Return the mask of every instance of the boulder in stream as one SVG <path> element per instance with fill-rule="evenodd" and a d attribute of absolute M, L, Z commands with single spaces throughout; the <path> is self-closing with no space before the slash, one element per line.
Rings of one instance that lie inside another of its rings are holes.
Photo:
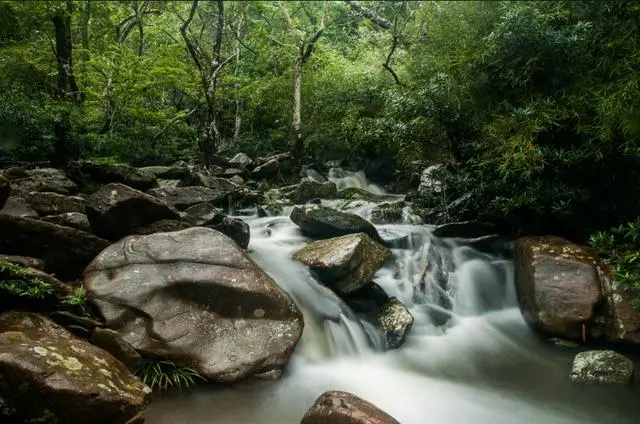
<path fill-rule="evenodd" d="M 322 394 L 305 414 L 300 424 L 401 424 L 385 412 L 379 409 L 374 405 L 350 393 L 339 391 L 329 391 Z"/>
<path fill-rule="evenodd" d="M 591 249 L 574 244 L 560 237 L 546 236 L 531 236 L 518 239 L 516 243 L 515 258 L 515 282 L 521 308 L 526 321 L 535 328 L 549 334 L 571 340 L 582 339 L 587 334 L 596 332 L 594 328 L 598 315 L 598 307 L 605 303 L 600 280 L 602 272 L 598 257 Z"/>
<path fill-rule="evenodd" d="M 629 383 L 632 379 L 634 372 L 634 366 L 632 361 L 624 356 L 612 350 L 597 350 L 593 351 L 587 351 L 578 353 L 575 357 L 571 366 L 570 377 L 573 382 L 578 383 L 625 384 Z"/>
<path fill-rule="evenodd" d="M 370 282 L 373 276 L 391 256 L 390 250 L 379 244 L 366 234 L 360 233 L 312 242 L 295 254 L 292 258 L 309 266 L 316 274 L 320 280 L 340 294 L 348 294 L 358 290 Z"/>
<path fill-rule="evenodd" d="M 110 240 L 116 240 L 133 233 L 135 229 L 142 227 L 163 219 L 179 219 L 179 213 L 162 201 L 118 182 L 106 185 L 90 196 L 87 200 L 87 215 L 95 234 Z"/>
<path fill-rule="evenodd" d="M 106 325 L 119 333 L 125 341 L 141 352 L 169 359 L 177 364 L 191 368 L 207 379 L 222 382 L 234 382 L 253 376 L 272 377 L 279 374 L 288 361 L 302 333 L 303 323 L 301 314 L 289 296 L 239 248 L 234 241 L 217 231 L 200 226 L 176 232 L 127 237 L 105 249 L 87 268 L 84 275 L 89 298 L 99 309 L 106 321 Z"/>
<path fill-rule="evenodd" d="M 9 197 L 11 192 L 11 189 L 9 181 L 4 175 L 0 174 L 0 210 L 3 208 L 6 201 Z"/>
<path fill-rule="evenodd" d="M 291 213 L 290 217 L 293 222 L 301 228 L 302 233 L 310 237 L 327 238 L 357 233 L 365 233 L 378 242 L 382 243 L 383 241 L 375 228 L 371 223 L 357 215 L 340 211 L 324 206 L 315 206 L 313 207 L 295 207 Z"/>
<path fill-rule="evenodd" d="M 334 197 L 338 191 L 335 183 L 329 181 L 323 182 L 312 180 L 303 180 L 298 186 L 294 194 L 293 199 L 295 204 L 303 204 L 312 199 L 329 199 Z"/>
<path fill-rule="evenodd" d="M 9 312 L 0 316 L 0 396 L 3 411 L 10 411 L 9 420 L 13 422 L 32 422 L 82 424 L 86 423 L 105 424 L 126 424 L 146 406 L 151 390 L 130 372 L 123 364 L 103 350 L 75 337 L 61 327 L 40 315 L 21 312 Z"/>
<path fill-rule="evenodd" d="M 403 303 L 398 299 L 394 297 L 381 307 L 378 322 L 386 337 L 387 348 L 391 349 L 395 349 L 401 346 L 404 342 L 414 322 L 414 318 Z"/>

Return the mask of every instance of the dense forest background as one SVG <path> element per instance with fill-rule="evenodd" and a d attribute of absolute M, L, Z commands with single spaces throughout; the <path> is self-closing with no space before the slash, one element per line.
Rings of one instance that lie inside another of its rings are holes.
<path fill-rule="evenodd" d="M 217 154 L 246 153 L 252 157 L 290 150 L 303 162 L 320 164 L 336 159 L 345 166 L 362 167 L 373 180 L 415 184 L 424 166 L 439 162 L 446 189 L 435 195 L 417 195 L 416 204 L 426 208 L 454 203 L 456 218 L 481 217 L 516 221 L 530 231 L 549 231 L 581 238 L 596 231 L 635 220 L 640 209 L 640 45 L 640 3 L 631 1 L 458 2 L 410 1 L 66 1 L 1 1 L 0 6 L 0 161 L 49 161 L 62 166 L 78 158 L 125 162 L 135 165 L 168 164 L 182 160 L 208 165 Z"/>

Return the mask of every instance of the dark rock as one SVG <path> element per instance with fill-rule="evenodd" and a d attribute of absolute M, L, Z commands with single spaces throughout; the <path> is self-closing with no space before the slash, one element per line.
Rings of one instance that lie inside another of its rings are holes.
<path fill-rule="evenodd" d="M 380 194 L 376 194 L 360 188 L 354 187 L 350 187 L 339 191 L 336 195 L 337 198 L 345 199 L 362 200 L 373 202 L 381 202 L 398 200 L 398 195 Z"/>
<path fill-rule="evenodd" d="M 28 178 L 29 176 L 26 169 L 22 167 L 16 166 L 3 170 L 3 173 L 9 180 L 25 178 Z"/>
<path fill-rule="evenodd" d="M 262 206 L 258 205 L 256 207 L 258 217 L 268 217 L 269 215 L 268 213 Z"/>
<path fill-rule="evenodd" d="M 293 199 L 295 204 L 303 204 L 310 200 L 315 198 L 328 199 L 333 198 L 337 192 L 337 186 L 332 182 L 320 182 L 312 180 L 303 180 L 298 186 L 294 194 Z"/>
<path fill-rule="evenodd" d="M 6 201 L 9 197 L 11 193 L 11 187 L 8 179 L 6 178 L 1 174 L 0 175 L 0 210 L 3 208 Z"/>
<path fill-rule="evenodd" d="M 433 235 L 442 238 L 464 238 L 469 239 L 478 238 L 483 236 L 495 234 L 497 229 L 495 225 L 488 223 L 484 223 L 476 221 L 467 221 L 465 222 L 458 222 L 441 225 L 437 227 L 433 230 Z"/>
<path fill-rule="evenodd" d="M 34 219 L 0 215 L 0 251 L 6 254 L 32 256 L 40 258 L 46 263 L 46 270 L 54 273 L 62 279 L 73 280 L 78 277 L 89 262 L 101 251 L 109 245 L 108 241 L 74 228 L 62 226 Z"/>
<path fill-rule="evenodd" d="M 576 245 L 560 237 L 546 236 L 536 236 L 517 239 L 515 254 L 515 279 L 520 305 L 526 321 L 535 328 L 549 334 L 570 340 L 583 339 L 583 332 L 591 334 L 597 315 L 597 306 L 604 300 L 600 280 L 600 265 L 598 257 L 591 249 Z"/>
<path fill-rule="evenodd" d="M 253 161 L 250 157 L 243 153 L 237 153 L 229 162 L 229 164 L 233 166 L 237 166 L 246 168 L 247 167 L 253 163 Z"/>
<path fill-rule="evenodd" d="M 11 419 L 17 422 L 50 422 L 76 424 L 92 423 L 99 424 L 124 424 L 137 415 L 147 402 L 150 389 L 139 380 L 120 362 L 104 351 L 82 340 L 75 338 L 67 331 L 40 315 L 20 312 L 8 312 L 0 317 L 0 395 L 6 408 L 13 409 Z"/>
<path fill-rule="evenodd" d="M 363 316 L 370 322 L 374 324 L 378 324 L 378 317 L 380 313 L 380 309 L 390 298 L 382 288 L 376 283 L 370 282 L 360 289 L 343 296 L 342 297 L 345 302 L 354 312 Z"/>
<path fill-rule="evenodd" d="M 96 328 L 104 327 L 104 323 L 98 321 L 91 318 L 86 317 L 77 315 L 67 311 L 54 311 L 53 313 L 49 314 L 49 318 L 58 324 L 67 327 L 71 325 L 82 327 L 90 333 Z"/>
<path fill-rule="evenodd" d="M 172 180 L 178 180 L 187 185 L 191 185 L 194 180 L 191 170 L 186 166 L 177 166 L 153 166 L 138 168 L 141 172 L 154 175 L 157 179 Z"/>
<path fill-rule="evenodd" d="M 26 171 L 27 177 L 23 178 L 13 179 L 10 182 L 12 191 L 12 195 L 22 197 L 26 196 L 29 192 L 52 192 L 65 195 L 74 194 L 78 192 L 78 186 L 68 178 L 65 172 L 61 170 L 50 168 L 43 168 Z"/>
<path fill-rule="evenodd" d="M 627 384 L 632 380 L 634 372 L 634 367 L 633 362 L 624 356 L 612 350 L 605 350 L 601 351 L 591 351 L 581 352 L 576 355 L 571 366 L 570 377 L 573 382 L 578 383 L 613 384 Z"/>
<path fill-rule="evenodd" d="M 87 216 L 85 214 L 79 213 L 70 212 L 57 215 L 46 216 L 40 219 L 45 221 L 53 223 L 59 225 L 71 227 L 87 232 L 91 232 L 92 229 Z"/>
<path fill-rule="evenodd" d="M 229 192 L 234 192 L 239 190 L 239 186 L 224 178 L 214 177 L 208 176 L 203 174 L 199 174 L 198 176 L 200 184 L 205 187 L 211 189 L 218 191 Z"/>
<path fill-rule="evenodd" d="M 350 393 L 339 391 L 328 391 L 321 395 L 303 417 L 300 424 L 401 424 L 392 417 L 372 404 Z"/>
<path fill-rule="evenodd" d="M 375 224 L 387 224 L 402 223 L 403 213 L 403 204 L 396 202 L 394 203 L 383 203 L 375 207 L 371 212 L 371 222 Z"/>
<path fill-rule="evenodd" d="M 217 215 L 211 220 L 201 225 L 216 230 L 227 236 L 237 243 L 242 249 L 247 249 L 250 241 L 250 228 L 248 224 L 240 219 L 227 217 L 223 215 Z"/>
<path fill-rule="evenodd" d="M 327 238 L 357 233 L 364 233 L 368 235 L 378 242 L 382 242 L 381 238 L 374 226 L 370 223 L 357 215 L 343 212 L 330 208 L 321 206 L 310 208 L 305 208 L 295 207 L 292 212 L 290 217 L 293 222 L 300 227 L 303 234 L 312 237 Z"/>
<path fill-rule="evenodd" d="M 293 255 L 293 259 L 307 265 L 317 274 L 319 279 L 340 294 L 347 294 L 359 290 L 369 282 L 373 276 L 391 256 L 391 251 L 377 243 L 366 234 L 361 233 L 312 242 Z"/>
<path fill-rule="evenodd" d="M 125 164 L 115 164 L 101 163 L 89 161 L 79 161 L 71 164 L 69 170 L 71 176 L 85 184 L 97 183 L 99 184 L 120 183 L 138 190 L 147 190 L 157 185 L 157 178 L 153 173 L 143 171 Z"/>
<path fill-rule="evenodd" d="M 272 159 L 267 162 L 257 167 L 251 172 L 251 177 L 259 179 L 266 178 L 270 178 L 276 176 L 280 171 L 280 165 L 277 159 Z"/>
<path fill-rule="evenodd" d="M 96 327 L 93 329 L 90 340 L 92 344 L 99 347 L 112 354 L 117 359 L 123 363 L 130 370 L 134 371 L 142 364 L 142 356 L 128 343 L 122 338 L 118 332 L 110 329 Z"/>
<path fill-rule="evenodd" d="M 204 187 L 195 186 L 189 187 L 149 189 L 148 194 L 159 199 L 180 210 L 184 210 L 190 207 L 198 204 L 208 202 L 221 207 L 228 206 L 231 200 L 231 193 L 227 190 L 215 190 Z"/>
<path fill-rule="evenodd" d="M 18 197 L 10 196 L 6 201 L 3 208 L 0 211 L 0 215 L 4 215 L 17 217 L 34 218 L 38 218 L 38 213 L 22 198 Z"/>
<path fill-rule="evenodd" d="M 58 214 L 74 212 L 85 214 L 85 199 L 77 196 L 67 196 L 49 192 L 31 192 L 25 196 L 26 202 L 40 215 L 58 215 Z"/>
<path fill-rule="evenodd" d="M 180 221 L 176 220 L 170 220 L 165 220 L 157 221 L 148 225 L 133 230 L 132 234 L 142 235 L 146 235 L 158 233 L 178 231 L 187 228 L 186 224 Z"/>
<path fill-rule="evenodd" d="M 45 262 L 40 259 L 25 256 L 5 255 L 0 255 L 0 262 L 7 262 L 35 269 L 43 270 L 45 266 Z"/>
<path fill-rule="evenodd" d="M 100 310 L 106 320 L 107 326 L 119 332 L 124 339 L 140 352 L 163 357 L 193 369 L 210 380 L 232 382 L 273 370 L 281 370 L 287 362 L 301 334 L 303 325 L 302 316 L 290 298 L 228 237 L 211 229 L 196 227 L 177 232 L 128 237 L 104 250 L 85 270 L 85 282 L 90 298 Z"/>
<path fill-rule="evenodd" d="M 395 297 L 390 299 L 387 303 L 382 306 L 378 319 L 378 322 L 386 337 L 387 348 L 391 349 L 395 349 L 401 346 L 404 342 L 413 324 L 414 318 L 403 303 Z"/>
<path fill-rule="evenodd" d="M 103 187 L 87 199 L 87 215 L 95 234 L 110 240 L 117 240 L 132 233 L 136 229 L 164 219 L 179 219 L 179 213 L 171 208 L 164 202 L 158 199 L 119 183 L 113 183 Z"/>

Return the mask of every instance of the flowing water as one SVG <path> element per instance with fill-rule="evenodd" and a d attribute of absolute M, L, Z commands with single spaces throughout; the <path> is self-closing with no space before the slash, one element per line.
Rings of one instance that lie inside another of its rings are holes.
<path fill-rule="evenodd" d="M 373 326 L 361 320 L 329 290 L 317 283 L 307 268 L 291 260 L 292 254 L 309 242 L 288 218 L 285 210 L 285 217 L 245 218 L 251 225 L 250 256 L 293 298 L 304 314 L 305 326 L 302 338 L 282 378 L 276 382 L 265 382 L 239 387 L 200 387 L 190 391 L 157 397 L 147 412 L 147 422 L 153 424 L 298 424 L 305 411 L 322 392 L 332 389 L 349 391 L 373 403 L 393 416 L 403 424 L 499 424 L 516 423 L 565 424 L 605 423 L 628 424 L 640 422 L 640 393 L 633 388 L 576 386 L 568 383 L 568 367 L 576 350 L 556 347 L 541 341 L 528 329 L 517 307 L 511 261 L 487 255 L 431 237 L 428 226 L 410 224 L 378 226 L 384 238 L 410 237 L 404 249 L 393 249 L 393 259 L 375 275 L 374 281 L 389 294 L 402 300 L 416 319 L 405 344 L 399 349 L 385 352 L 381 337 Z M 368 184 L 364 176 L 335 170 L 329 176 L 341 188 L 357 186 L 382 195 L 382 189 Z M 366 202 L 322 201 L 334 207 L 346 209 L 367 217 L 373 207 Z M 452 270 L 442 283 L 442 271 L 448 261 Z M 415 222 L 415 217 L 405 214 L 406 222 Z M 434 255 L 434 248 L 443 254 Z"/>

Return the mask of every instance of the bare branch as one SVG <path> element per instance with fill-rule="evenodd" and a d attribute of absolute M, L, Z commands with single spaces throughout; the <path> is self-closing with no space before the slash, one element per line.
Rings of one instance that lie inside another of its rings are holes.
<path fill-rule="evenodd" d="M 384 29 L 389 29 L 391 23 L 371 9 L 368 9 L 362 6 L 355 0 L 344 0 L 351 8 L 357 12 L 362 16 L 370 20 L 376 24 L 380 27 Z"/>

